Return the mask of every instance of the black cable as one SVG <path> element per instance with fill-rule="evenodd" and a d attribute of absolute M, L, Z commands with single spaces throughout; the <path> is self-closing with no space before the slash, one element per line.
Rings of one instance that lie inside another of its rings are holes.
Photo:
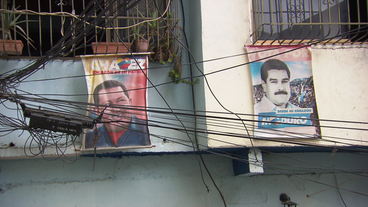
<path fill-rule="evenodd" d="M 227 206 L 225 199 L 222 193 L 217 185 L 208 168 L 204 160 L 202 155 L 197 141 L 196 143 L 195 143 L 197 147 L 197 151 L 204 167 L 206 169 L 207 173 L 209 176 L 212 182 L 219 193 L 222 199 L 223 203 L 225 207 Z M 174 34 L 172 30 L 170 28 L 167 23 L 164 19 L 162 19 L 168 29 L 173 36 L 176 40 L 178 42 L 186 49 L 191 56 L 187 57 L 190 59 L 192 57 L 195 63 L 195 61 L 194 56 L 193 56 L 188 48 L 181 42 L 178 39 Z M 158 8 L 155 1 L 154 0 L 154 4 L 157 10 L 158 10 Z M 207 185 L 205 184 L 207 188 L 208 193 L 209 191 L 209 189 Z M 201 72 L 197 65 L 196 66 L 200 72 Z M 203 183 L 204 181 L 202 177 Z M 211 88 L 210 91 L 212 92 Z M 205 79 L 207 78 L 205 77 L 204 77 Z M 206 81 L 207 83 L 207 80 Z"/>
<path fill-rule="evenodd" d="M 338 192 L 339 196 L 345 207 L 347 207 L 347 206 L 343 198 L 342 197 L 338 184 L 337 179 L 337 177 L 335 173 L 333 173 L 334 175 L 335 180 L 336 188 Z"/>
<path fill-rule="evenodd" d="M 305 119 L 308 120 L 316 121 L 331 122 L 345 123 L 360 124 L 368 124 L 368 122 L 356 121 L 335 120 L 329 119 L 322 119 L 308 118 L 310 119 Z M 44 97 L 39 97 L 45 100 L 53 101 L 57 102 L 61 102 L 64 100 L 52 99 L 48 99 Z M 345 127 L 339 127 L 342 129 L 362 130 L 364 130 L 366 129 Z M 242 116 L 250 116 L 255 117 L 260 115 L 252 114 L 246 114 L 236 113 Z M 221 114 L 222 112 L 201 111 L 200 111 L 195 111 L 197 112 L 210 113 L 217 113 Z M 15 97 L 22 97 L 20 98 L 25 99 L 27 98 L 23 95 L 18 95 L 20 96 L 15 95 Z M 22 91 L 27 94 L 32 95 L 32 94 L 19 89 L 18 90 Z M 73 103 L 74 102 L 70 101 L 66 103 L 69 104 Z M 186 110 L 189 112 L 194 112 L 194 110 Z M 247 121 L 252 121 L 256 122 L 258 121 L 250 120 L 244 120 Z M 33 94 L 33 95 L 37 96 L 41 96 L 38 94 Z M 233 119 L 231 118 L 227 118 L 223 117 L 226 119 Z M 333 126 L 329 126 L 333 128 L 335 127 Z M 205 116 L 207 117 L 211 117 L 212 116 Z M 86 96 L 87 94 L 82 94 Z M 219 118 L 217 117 L 212 117 L 214 118 Z M 93 94 L 88 94 L 88 95 L 92 95 Z M 259 121 L 257 122 L 261 122 L 263 121 Z"/>
<path fill-rule="evenodd" d="M 237 119 L 224 117 L 205 115 L 206 116 L 196 115 L 197 118 L 201 118 L 199 117 L 210 119 L 216 119 L 214 120 L 222 119 L 230 121 L 236 121 Z M 350 130 L 360 130 L 365 131 L 368 129 L 362 128 L 358 128 L 330 126 L 326 126 L 320 125 L 320 127 L 327 128 L 332 128 Z M 68 110 L 70 107 L 70 105 L 73 105 L 73 102 L 67 101 L 64 103 L 68 104 L 64 106 L 67 108 L 64 110 Z M 181 115 L 188 116 L 192 116 L 194 115 L 190 114 L 176 112 L 176 114 Z M 39 102 L 45 102 L 45 100 L 50 101 L 51 101 L 51 99 L 47 99 L 43 98 L 40 97 Z M 251 119 L 250 119 L 242 119 L 243 121 L 254 122 L 259 122 Z M 145 111 L 152 113 L 157 113 L 155 112 L 157 111 L 148 109 L 146 110 L 142 109 Z M 58 100 L 53 100 L 56 104 L 64 101 Z M 348 123 L 356 123 L 348 121 L 346 122 L 340 120 L 339 122 Z M 75 108 L 77 109 L 84 110 L 83 108 L 79 107 Z M 141 109 L 135 108 L 131 108 L 134 110 L 139 110 Z M 356 122 L 362 124 L 367 124 L 364 122 Z M 73 111 L 69 111 L 72 113 L 73 113 Z M 59 107 L 62 105 L 58 105 Z M 160 112 L 158 113 L 162 113 L 164 112 Z M 296 135 L 299 133 L 295 133 Z M 275 132 L 277 131 L 276 129 Z"/>
<path fill-rule="evenodd" d="M 216 119 L 222 118 L 220 117 L 216 117 Z M 336 141 L 332 142 L 335 143 L 335 142 Z M 350 143 L 345 143 L 348 144 Z M 69 104 L 70 104 L 70 103 L 69 102 Z M 208 117 L 207 116 L 207 118 L 208 118 Z"/>

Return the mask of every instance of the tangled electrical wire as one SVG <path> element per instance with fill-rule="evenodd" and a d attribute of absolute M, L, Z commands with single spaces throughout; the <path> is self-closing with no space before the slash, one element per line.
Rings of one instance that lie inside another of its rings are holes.
<path fill-rule="evenodd" d="M 92 94 L 36 94 L 21 90 L 17 87 L 28 78 L 41 69 L 50 61 L 71 52 L 76 49 L 83 47 L 82 38 L 93 32 L 99 27 L 105 28 L 112 25 L 102 17 L 107 13 L 101 12 L 93 21 L 89 21 L 97 8 L 102 11 L 118 9 L 109 0 L 103 9 L 97 6 L 106 1 L 101 0 L 96 4 L 90 3 L 80 17 L 70 27 L 79 27 L 87 25 L 84 31 L 76 35 L 70 30 L 66 30 L 64 37 L 44 56 L 32 62 L 22 69 L 4 73 L 0 75 L 1 93 L 1 103 L 3 107 L 11 111 L 16 111 L 16 118 L 0 113 L 1 137 L 5 137 L 14 132 L 29 133 L 28 137 L 24 145 L 24 153 L 28 156 L 32 156 L 56 154 L 56 158 L 68 158 L 70 148 L 76 149 L 81 146 L 80 136 L 42 129 L 33 129 L 28 127 L 18 102 L 24 102 L 29 106 L 37 108 L 41 106 L 43 109 L 56 111 L 62 113 L 68 113 L 79 116 L 86 116 L 91 104 L 84 102 L 77 102 L 63 99 L 67 96 L 73 97 L 90 95 Z M 358 137 L 335 137 L 323 134 L 323 139 L 313 140 L 294 139 L 284 140 L 265 137 L 254 137 L 248 132 L 257 130 L 254 126 L 258 122 L 255 114 L 244 114 L 227 110 L 224 105 L 225 112 L 174 109 L 168 103 L 166 107 L 149 107 L 141 108 L 137 106 L 130 106 L 130 110 L 137 114 L 142 111 L 149 113 L 148 126 L 152 129 L 149 135 L 164 142 L 171 142 L 182 146 L 194 151 L 210 153 L 235 159 L 245 162 L 250 162 L 243 157 L 238 157 L 234 154 L 216 149 L 209 150 L 207 146 L 203 144 L 209 139 L 234 148 L 247 146 L 252 148 L 257 146 L 253 141 L 275 142 L 285 144 L 311 147 L 321 150 L 352 152 L 367 153 L 367 148 L 359 145 L 366 145 L 367 141 L 362 140 Z M 352 130 L 367 131 L 367 122 L 358 122 L 351 120 L 336 120 L 318 119 L 320 123 L 319 128 L 333 128 L 337 130 Z M 182 79 L 204 78 L 207 86 L 211 90 L 210 82 L 205 78 L 211 75 L 240 67 L 250 63 L 246 62 L 241 64 L 219 69 L 207 74 L 203 73 L 197 76 L 190 76 Z M 158 87 L 173 83 L 169 82 L 156 84 L 151 83 L 150 89 L 156 89 L 159 93 Z M 237 139 L 241 142 L 233 142 L 218 138 L 219 136 L 227 138 Z M 187 64 L 198 68 L 198 62 L 192 56 L 194 63 Z M 59 78 L 36 80 L 31 81 L 53 81 Z M 172 132 L 176 132 L 178 137 L 166 136 Z M 278 135 L 279 131 L 275 128 L 270 134 Z M 51 95 L 60 97 L 60 99 L 48 99 Z M 211 92 L 221 106 L 221 101 L 217 99 L 215 93 Z M 354 125 L 354 127 L 345 127 L 340 124 Z M 186 44 L 181 45 L 191 53 Z M 58 79 L 75 78 L 80 77 L 61 77 Z M 307 134 L 294 132 L 295 136 Z M 217 129 L 208 130 L 207 126 Z M 223 57 L 218 59 L 232 58 L 230 57 Z M 239 55 L 246 56 L 247 52 Z M 156 68 L 148 68 L 153 71 Z M 117 17 L 112 16 L 112 20 Z M 247 141 L 252 141 L 248 145 Z"/>

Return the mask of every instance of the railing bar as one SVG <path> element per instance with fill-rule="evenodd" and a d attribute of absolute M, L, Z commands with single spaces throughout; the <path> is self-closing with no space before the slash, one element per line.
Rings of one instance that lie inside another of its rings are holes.
<path fill-rule="evenodd" d="M 2 34 L 1 39 L 2 37 L 3 47 L 2 49 L 5 53 L 6 56 L 5 47 L 5 34 L 4 23 L 2 22 L 1 26 L 2 30 L 1 32 Z M 1 8 L 4 9 L 8 9 L 6 8 L 7 4 L 6 6 L 6 1 L 1 1 Z M 5 15 L 5 13 L 1 13 L 2 21 L 4 21 Z"/>
<path fill-rule="evenodd" d="M 38 39 L 40 42 L 39 46 L 40 48 L 40 56 L 42 56 L 42 44 L 41 31 L 40 33 L 41 29 L 40 30 L 41 26 L 41 18 L 42 17 L 38 16 L 38 29 L 39 27 L 38 32 L 39 34 Z M 28 9 L 28 0 L 24 0 L 26 8 L 27 11 Z M 41 0 L 38 0 L 37 3 L 38 5 L 37 6 L 39 11 L 40 1 Z M 28 18 L 28 13 L 26 16 L 27 20 Z M 31 54 L 29 51 L 29 55 L 31 56 Z M 28 23 L 27 26 L 28 28 Z"/>
<path fill-rule="evenodd" d="M 106 27 L 110 27 L 111 25 L 108 23 L 110 22 L 109 18 L 111 15 L 109 14 L 113 14 L 113 11 L 112 11 L 106 8 L 109 6 L 108 0 L 104 0 L 104 6 L 106 10 L 104 11 L 106 11 L 105 15 L 106 13 L 106 18 L 104 20 Z M 111 34 L 110 30 L 105 30 L 106 40 L 106 41 L 108 45 L 110 41 L 111 43 Z M 119 46 L 120 45 L 116 46 L 119 47 Z M 107 53 L 107 50 L 106 51 Z"/>
<path fill-rule="evenodd" d="M 279 0 L 280 9 L 281 12 L 280 15 L 281 13 L 280 18 L 281 16 L 280 21 L 281 22 L 285 21 L 283 19 L 283 5 L 282 1 L 283 0 Z M 280 37 L 281 35 L 282 34 L 284 30 L 283 25 L 281 25 L 280 30 L 281 28 L 280 34 L 281 32 Z M 280 2 L 281 1 L 281 4 Z"/>
<path fill-rule="evenodd" d="M 365 38 L 368 34 L 367 32 L 367 28 L 364 36 L 363 34 L 359 39 L 358 38 L 356 42 L 358 42 Z M 363 41 L 360 43 L 362 44 L 365 42 Z M 359 25 L 359 26 L 360 27 L 362 24 Z M 367 4 L 367 2 L 365 3 Z M 359 6 L 359 8 L 360 8 L 360 7 Z M 360 12 L 360 9 L 359 10 Z M 367 10 L 366 9 L 366 11 L 367 11 Z M 368 5 L 367 5 L 367 6 L 368 6 Z"/>
<path fill-rule="evenodd" d="M 366 10 L 364 11 L 368 11 L 368 5 L 368 0 L 365 1 L 366 9 L 365 7 Z M 366 37 L 368 35 L 368 31 L 367 31 L 363 37 Z M 366 19 L 367 18 L 366 20 L 368 21 L 368 12 L 367 13 Z M 368 40 L 368 39 L 367 39 L 363 41 L 362 44 Z"/>
<path fill-rule="evenodd" d="M 301 20 L 305 19 L 305 13 L 304 0 L 299 0 L 299 2 L 300 10 L 299 8 L 300 13 L 299 11 L 300 19 L 299 17 L 300 21 L 300 22 L 304 22 Z M 293 41 L 297 39 L 297 38 L 301 36 L 303 30 L 303 26 L 301 26 L 299 33 L 300 34 L 291 41 Z"/>
<path fill-rule="evenodd" d="M 280 33 L 279 36 L 274 39 L 270 44 L 272 44 L 276 41 L 282 36 L 283 32 L 283 25 L 278 25 L 281 27 L 276 27 L 281 29 L 279 33 Z M 280 5 L 280 1 L 278 1 L 280 6 L 280 10 L 279 8 L 280 12 L 278 13 L 282 14 L 279 16 L 281 16 L 280 21 L 277 22 L 283 22 L 283 16 L 282 1 Z"/>
<path fill-rule="evenodd" d="M 148 48 L 149 46 L 150 38 L 149 40 L 150 32 L 151 32 L 150 29 L 148 22 L 146 23 L 147 27 L 146 25 L 147 31 L 147 36 L 148 34 L 147 38 L 148 42 Z M 147 6 L 146 10 L 147 14 L 146 12 L 148 18 L 149 13 L 149 9 Z M 129 15 L 128 16 L 129 18 Z"/>
<path fill-rule="evenodd" d="M 85 34 L 83 39 L 84 41 L 84 54 L 88 53 L 87 52 L 87 38 Z M 86 28 L 86 23 L 84 23 L 83 26 L 83 33 L 86 34 L 85 32 Z M 82 1 L 82 7 L 84 11 L 85 9 L 85 0 Z"/>
<path fill-rule="evenodd" d="M 159 22 L 158 20 L 156 26 L 155 31 L 156 29 L 156 35 L 157 33 L 159 37 L 160 35 L 159 26 Z M 160 42 L 159 39 L 161 38 L 157 38 L 157 47 L 160 48 Z M 147 7 L 148 5 L 148 4 L 147 0 L 145 1 L 146 5 Z M 164 31 L 165 34 L 164 35 L 168 34 L 167 33 L 167 31 Z M 156 12 L 160 13 L 162 12 L 159 12 L 159 7 L 158 9 L 157 7 L 158 11 Z"/>
<path fill-rule="evenodd" d="M 61 21 L 61 30 L 63 38 L 62 47 L 64 50 L 65 51 L 65 40 L 64 42 L 65 38 L 64 40 L 65 32 L 65 28 L 66 18 L 68 17 L 62 16 L 61 19 L 62 23 Z M 60 8 L 61 12 L 64 12 L 64 4 L 63 0 L 60 0 Z M 64 52 L 63 51 L 62 56 L 65 57 L 65 52 Z"/>
<path fill-rule="evenodd" d="M 303 40 L 304 41 L 310 36 L 312 35 L 313 26 L 311 25 L 313 17 L 313 5 L 312 0 L 308 0 L 309 12 L 309 25 L 310 23 L 309 30 L 310 30 L 309 33 Z M 311 39 L 315 39 L 313 38 L 308 38 Z M 310 42 L 311 41 L 307 42 L 310 43 Z"/>
<path fill-rule="evenodd" d="M 339 21 L 341 24 L 342 20 L 341 13 L 342 11 L 341 6 L 342 2 L 341 5 L 339 0 L 338 2 L 338 7 L 339 17 Z M 343 33 L 344 27 L 343 29 L 343 24 L 338 25 L 340 26 L 339 27 L 338 35 L 342 33 Z M 338 41 L 339 42 L 341 41 L 339 40 L 345 39 L 343 38 L 347 36 L 345 34 L 343 37 L 342 35 Z"/>
<path fill-rule="evenodd" d="M 260 38 L 261 37 L 262 37 L 264 33 L 264 24 L 265 20 L 264 13 L 264 8 L 263 10 L 264 7 L 263 0 L 260 0 L 261 2 L 260 6 L 261 4 L 261 17 L 262 21 L 261 19 L 262 25 L 262 30 Z M 265 41 L 262 43 L 263 44 Z"/>
<path fill-rule="evenodd" d="M 109 52 L 108 51 L 109 43 L 111 46 L 110 41 L 111 43 L 111 39 L 108 35 L 108 31 L 107 29 L 103 29 L 105 30 L 104 32 L 106 40 L 106 45 L 107 45 L 105 53 Z M 103 26 L 104 24 L 105 28 L 110 25 L 107 25 L 107 17 L 108 19 L 107 14 L 105 18 L 104 17 L 104 21 Z M 106 8 L 106 0 L 104 0 L 104 5 Z M 99 12 L 103 12 L 102 10 Z"/>
<path fill-rule="evenodd" d="M 15 24 L 13 28 L 14 30 L 14 40 L 18 40 L 17 39 L 16 35 L 17 36 L 16 28 Z M 16 51 L 17 56 L 19 56 L 19 52 L 21 52 L 17 50 L 19 49 L 16 47 L 16 42 L 14 42 L 14 47 Z M 15 15 L 17 14 L 14 14 L 13 18 L 15 19 L 17 17 Z M 13 0 L 13 5 L 16 5 L 14 3 L 16 2 Z M 26 21 L 26 26 L 28 26 L 27 22 L 29 21 Z M 25 31 L 28 32 L 28 30 Z M 13 10 L 12 12 L 14 12 Z M 27 32 L 26 34 L 28 34 Z"/>
<path fill-rule="evenodd" d="M 51 49 L 53 46 L 53 38 L 52 27 L 53 29 L 52 18 L 54 17 L 50 16 L 49 19 L 50 23 L 49 21 L 50 28 L 49 29 L 50 35 L 50 39 Z M 51 1 L 53 0 L 49 0 L 49 11 L 51 14 L 52 10 L 52 5 Z"/>
<path fill-rule="evenodd" d="M 319 37 L 326 30 L 326 34 L 322 37 L 326 38 L 330 36 L 336 27 L 336 35 L 342 34 L 344 24 L 350 29 L 352 25 L 357 25 L 359 30 L 364 25 L 368 25 L 368 23 L 362 23 L 361 11 L 359 10 L 358 22 L 351 22 L 350 15 L 351 11 L 349 1 L 343 2 L 345 6 L 343 7 L 348 7 L 348 12 L 347 22 L 344 22 L 342 14 L 342 5 L 340 1 L 336 1 L 336 5 L 334 5 L 328 0 L 326 4 L 326 21 L 323 21 L 322 8 L 321 1 L 319 1 L 317 14 L 318 16 L 319 22 L 313 22 L 314 11 L 313 2 L 309 0 L 307 6 L 300 0 L 299 1 L 299 5 L 304 7 L 295 11 L 300 14 L 290 17 L 299 23 L 285 23 L 282 15 L 283 9 L 283 5 L 278 0 L 272 1 L 268 1 L 271 10 L 266 12 L 264 5 L 265 1 L 253 0 L 253 16 L 255 24 L 253 25 L 254 31 L 251 36 L 255 41 L 259 42 L 260 38 L 265 30 L 266 26 L 271 32 L 270 36 L 261 38 L 264 40 L 262 44 L 270 39 L 272 35 L 274 35 L 275 28 L 279 34 L 277 38 L 273 38 L 273 42 L 280 38 L 284 32 L 283 29 L 284 25 L 290 27 L 290 35 L 297 25 L 302 27 L 297 36 L 292 41 L 300 37 L 301 37 L 303 41 L 312 35 L 313 26 L 319 26 L 320 29 L 316 37 L 311 39 L 312 40 Z M 302 28 L 309 25 L 309 33 L 305 35 L 301 36 L 305 30 Z M 309 16 L 309 23 L 302 22 L 308 12 Z M 298 8 L 297 0 L 287 0 L 292 7 L 291 2 L 294 2 Z M 366 34 L 358 39 L 361 40 L 368 36 L 368 32 Z M 345 35 L 339 37 L 340 40 L 347 42 L 348 40 L 344 41 Z M 335 42 L 335 38 L 330 40 L 324 41 L 326 43 L 331 42 Z M 270 23 L 264 21 L 265 16 L 270 19 Z M 337 15 L 333 14 L 334 10 L 339 13 Z M 276 5 L 278 11 L 274 11 Z M 333 15 L 337 17 L 333 20 Z M 361 6 L 363 5 L 360 1 Z M 291 13 L 290 9 L 288 9 Z"/>
<path fill-rule="evenodd" d="M 261 29 L 258 34 L 257 40 L 260 39 L 260 36 L 261 38 L 264 32 L 264 28 L 263 24 L 264 22 L 263 17 L 264 19 L 263 12 L 263 2 L 262 0 L 258 0 L 257 7 L 257 15 L 259 19 L 259 28 L 261 28 Z"/>
<path fill-rule="evenodd" d="M 253 7 L 252 12 L 253 21 L 254 23 L 252 25 L 253 31 L 255 32 L 257 31 L 256 28 L 258 24 L 257 25 L 258 21 L 257 18 L 255 14 L 256 12 L 255 8 L 257 7 L 255 6 L 257 2 L 255 0 L 253 1 L 252 2 L 252 9 Z M 253 39 L 253 44 L 256 41 L 253 35 L 254 33 L 249 36 Z"/>
<path fill-rule="evenodd" d="M 257 14 L 258 27 L 257 31 L 258 31 L 256 35 L 256 42 L 261 36 L 262 38 L 262 33 L 263 35 L 262 31 L 258 30 L 261 29 L 263 26 L 263 14 L 259 12 L 263 10 L 259 8 L 261 8 L 261 1 L 263 0 L 258 0 L 257 3 L 256 7 L 258 8 L 256 9 L 257 13 L 256 16 Z"/>
<path fill-rule="evenodd" d="M 367 32 L 366 31 L 364 36 L 363 34 L 360 38 L 356 39 L 355 43 L 356 42 L 358 42 L 365 38 L 367 36 Z M 361 34 L 361 30 L 360 29 L 358 30 L 359 32 L 358 31 L 357 35 Z M 358 5 L 358 10 L 360 13 L 360 5 Z M 359 29 L 360 28 L 362 24 L 359 24 Z M 365 43 L 363 42 L 365 41 L 361 42 L 361 44 Z M 359 18 L 360 20 L 360 16 L 359 14 Z M 362 32 L 364 32 L 363 30 Z"/>
<path fill-rule="evenodd" d="M 275 21 L 279 22 L 282 22 L 282 5 L 280 8 L 280 2 L 277 0 L 275 0 L 275 7 L 276 11 L 275 12 L 275 16 L 277 20 Z M 282 26 L 284 25 L 276 25 L 276 34 L 279 33 L 278 37 L 274 38 L 274 40 L 269 43 L 272 44 L 279 39 L 279 38 L 282 34 L 282 28 L 283 30 Z"/>
<path fill-rule="evenodd" d="M 287 23 L 289 26 L 287 27 L 291 29 L 289 30 L 292 31 L 292 26 L 293 24 L 292 17 L 290 16 L 292 12 L 290 8 L 292 7 L 290 7 L 291 3 L 291 0 L 287 0 L 285 1 L 286 5 L 286 9 Z M 287 37 L 283 38 L 280 42 L 280 44 L 282 44 L 286 41 Z"/>
<path fill-rule="evenodd" d="M 308 0 L 308 4 L 309 20 L 309 24 L 312 23 L 312 4 L 311 0 Z M 301 41 L 302 42 L 309 37 L 312 33 L 312 25 L 310 25 L 309 28 L 309 34 L 304 37 Z"/>
<path fill-rule="evenodd" d="M 294 25 L 295 24 L 291 25 L 290 33 L 288 37 L 286 38 L 289 39 L 291 37 L 294 29 Z M 293 10 L 294 18 L 295 19 L 292 21 L 296 23 L 297 21 L 297 17 L 296 12 L 297 14 L 296 7 L 294 11 Z M 294 4 L 295 6 L 296 4 L 296 0 L 293 0 Z M 293 41 L 292 39 L 290 43 L 293 43 Z"/>
<path fill-rule="evenodd" d="M 293 19 L 292 15 L 290 18 L 287 19 L 290 19 L 291 23 L 289 23 L 290 27 L 290 31 L 289 36 L 285 37 L 281 42 L 282 43 L 284 42 L 292 35 L 295 23 L 294 23 Z M 292 0 L 289 0 L 289 6 L 291 7 L 288 7 L 288 12 L 292 14 L 293 14 L 292 5 Z M 294 4 L 296 3 L 295 0 L 294 0 Z M 291 40 L 290 45 L 292 42 Z"/>
<path fill-rule="evenodd" d="M 119 23 L 119 21 L 117 17 L 118 15 L 119 17 L 119 6 L 121 6 L 121 4 L 118 4 L 118 1 L 116 1 L 116 8 L 117 6 L 116 14 L 114 16 L 114 27 L 118 27 Z M 120 35 L 121 35 L 119 30 L 117 29 L 116 33 L 115 31 L 114 34 L 114 38 L 118 40 L 119 40 Z M 125 3 L 122 3 L 122 4 L 125 8 L 123 10 L 124 12 L 126 7 Z M 123 39 L 124 39 L 124 37 L 120 38 Z M 122 14 L 125 15 L 127 14 Z"/>
<path fill-rule="evenodd" d="M 341 17 L 340 4 L 339 0 L 337 0 L 337 5 L 338 19 L 339 24 L 341 21 Z M 342 25 L 340 23 L 338 26 L 338 31 L 336 35 L 341 34 L 342 29 Z M 341 40 L 341 37 L 340 38 Z"/>
<path fill-rule="evenodd" d="M 290 24 L 289 12 L 290 14 L 291 12 L 289 8 L 289 5 L 291 5 L 291 0 L 285 0 L 286 8 L 285 13 L 286 11 L 286 18 L 287 16 L 286 20 L 288 25 L 289 25 L 291 26 L 287 27 L 291 29 L 292 25 L 292 21 Z M 281 44 L 283 44 L 286 40 L 286 38 L 285 38 L 280 41 L 278 42 Z M 281 38 L 282 34 L 282 32 L 280 35 Z M 281 12 L 284 14 L 284 11 Z M 282 26 L 284 25 L 279 25 Z"/>
<path fill-rule="evenodd" d="M 276 22 L 280 22 L 281 20 L 279 18 L 279 13 L 280 11 L 278 5 L 278 1 L 276 0 L 272 0 L 270 1 L 274 1 L 275 9 L 275 16 Z M 280 28 L 278 27 L 276 27 L 276 33 L 280 33 Z"/>
<path fill-rule="evenodd" d="M 98 35 L 97 28 L 96 26 L 98 25 L 94 25 L 95 34 L 94 35 L 95 39 L 96 40 L 94 41 L 99 43 L 97 35 Z M 95 9 L 94 16 L 95 14 L 95 19 L 97 15 L 96 10 Z M 93 3 L 96 8 L 96 2 Z M 97 21 L 94 22 L 97 24 Z"/>
<path fill-rule="evenodd" d="M 357 11 L 358 19 L 358 23 L 360 23 L 360 9 L 359 0 L 355 0 L 357 1 Z"/>
<path fill-rule="evenodd" d="M 317 21 L 319 22 L 319 26 L 318 35 L 317 33 L 314 39 L 313 37 L 313 40 L 317 38 L 318 39 L 320 39 L 320 35 L 323 35 L 322 18 L 321 8 L 321 3 L 319 0 L 317 4 L 318 9 L 316 13 L 318 14 L 318 19 Z"/>
<path fill-rule="evenodd" d="M 329 34 L 330 36 L 332 24 L 330 23 L 332 23 L 331 10 L 330 3 L 331 5 L 330 0 L 326 0 L 328 9 L 328 23 L 329 21 L 328 27 L 329 25 L 328 30 L 328 32 L 324 37 L 323 39 L 328 38 Z M 325 44 L 329 42 L 331 40 L 327 40 L 329 41 L 325 42 Z"/>
<path fill-rule="evenodd" d="M 274 22 L 273 19 L 274 12 L 273 11 L 273 7 L 272 0 L 269 0 L 269 10 L 270 18 L 270 22 Z M 266 40 L 264 41 L 266 41 L 272 37 L 273 31 L 273 25 L 270 25 L 270 33 L 268 37 L 264 39 Z"/>
<path fill-rule="evenodd" d="M 347 13 L 347 19 L 349 20 L 347 20 L 349 24 L 347 25 L 348 29 L 347 31 L 351 31 L 351 26 L 350 11 L 350 5 L 349 0 L 346 0 L 347 11 L 348 15 Z M 346 39 L 349 39 L 344 42 L 342 44 L 348 43 L 350 41 L 349 38 Z M 345 38 L 347 36 L 351 36 L 348 34 L 346 36 L 345 34 Z"/>
<path fill-rule="evenodd" d="M 128 41 L 131 42 L 131 32 L 132 32 L 130 28 L 129 29 L 128 27 L 127 33 L 128 37 Z M 128 18 L 128 21 L 126 21 L 128 26 L 129 27 L 131 22 Z M 129 10 L 126 11 L 126 12 L 126 13 L 129 18 L 130 14 Z"/>
<path fill-rule="evenodd" d="M 357 1 L 357 9 L 356 7 L 357 11 L 357 19 L 358 17 L 357 22 L 357 28 L 353 30 L 357 31 L 356 32 L 356 34 L 352 37 L 349 39 L 354 39 L 353 43 L 352 41 L 353 45 L 356 41 L 355 37 L 356 38 L 359 34 L 360 28 L 359 30 L 360 26 L 360 13 L 359 0 L 355 0 Z"/>
<path fill-rule="evenodd" d="M 43 56 L 42 47 L 42 27 L 41 16 L 38 16 L 38 25 L 39 29 L 38 27 L 39 33 L 39 42 L 40 56 Z M 41 11 L 40 7 L 41 3 L 40 5 L 40 0 L 37 1 L 38 5 L 38 12 L 40 12 Z M 26 0 L 26 7 L 27 7 L 26 9 L 28 10 L 28 3 L 27 1 L 29 0 Z M 31 55 L 30 51 L 29 54 Z"/>
<path fill-rule="evenodd" d="M 366 0 L 366 9 L 365 7 L 366 10 L 364 11 L 368 11 L 368 5 L 368 0 Z M 367 39 L 363 41 L 362 44 L 366 42 L 367 42 L 368 39 L 366 38 Z M 367 13 L 366 19 L 367 18 L 366 20 L 368 21 L 368 12 Z M 366 37 L 368 34 L 368 32 L 365 32 L 367 33 L 363 36 Z"/>
<path fill-rule="evenodd" d="M 72 16 L 70 26 L 69 26 L 72 30 L 73 28 L 72 34 L 72 38 L 75 39 L 75 34 L 76 36 L 75 31 L 76 33 L 75 27 L 70 27 L 75 24 L 74 23 L 75 20 Z M 75 43 L 74 40 L 71 48 L 71 49 L 73 52 L 73 61 L 75 61 L 76 54 L 75 47 Z M 72 12 L 75 16 L 76 14 L 74 6 L 74 0 L 71 1 L 72 7 Z"/>

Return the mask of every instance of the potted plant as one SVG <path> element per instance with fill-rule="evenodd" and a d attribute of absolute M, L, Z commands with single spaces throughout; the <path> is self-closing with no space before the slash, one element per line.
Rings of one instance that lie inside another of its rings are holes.
<path fill-rule="evenodd" d="M 142 23 L 140 24 L 137 23 L 135 19 L 132 19 L 134 27 L 131 29 L 133 37 L 132 42 L 134 42 L 135 46 L 135 51 L 138 52 L 147 52 L 149 47 L 149 36 L 146 34 L 149 32 L 145 31 L 142 31 L 142 27 L 145 27 L 146 25 Z M 144 18 L 144 15 L 140 12 L 138 11 L 140 15 L 140 16 Z M 147 29 L 146 27 L 145 29 Z"/>
<path fill-rule="evenodd" d="M 24 31 L 22 27 L 19 26 L 20 23 L 32 22 L 36 22 L 36 20 L 31 20 L 25 21 L 27 20 L 18 21 L 21 15 L 15 16 L 15 9 L 13 6 L 12 11 L 13 12 L 7 13 L 2 13 L 1 16 L 1 23 L 0 32 L 2 39 L 0 39 L 0 53 L 3 54 L 21 55 L 24 46 L 22 41 L 20 40 L 13 40 L 12 35 L 12 31 L 14 34 L 18 34 L 26 40 L 32 47 L 36 49 L 32 44 L 33 40 L 29 38 L 25 31 Z"/>
<path fill-rule="evenodd" d="M 146 37 L 146 33 L 143 33 L 142 35 L 141 29 L 143 25 L 141 24 L 138 25 L 132 28 L 133 35 L 133 39 L 132 42 L 134 42 L 135 46 L 135 51 L 138 52 L 147 52 L 148 50 L 149 45 L 149 41 Z"/>
<path fill-rule="evenodd" d="M 193 85 L 197 84 L 200 80 L 198 79 L 192 81 L 182 78 L 182 49 L 177 42 L 181 35 L 182 29 L 178 24 L 180 22 L 171 19 L 173 14 L 168 12 L 166 20 L 161 18 L 158 20 L 148 22 L 149 30 L 149 39 L 154 40 L 150 44 L 150 51 L 154 53 L 149 55 L 149 59 L 154 62 L 158 61 L 162 64 L 168 63 L 173 64 L 173 68 L 169 71 L 168 75 L 175 84 L 182 83 Z M 150 15 L 150 18 L 157 19 L 158 13 L 155 8 Z"/>
<path fill-rule="evenodd" d="M 155 21 L 148 22 L 149 30 L 149 39 L 153 39 L 153 40 L 150 46 L 150 50 L 154 53 L 149 56 L 150 60 L 154 62 L 158 61 L 162 64 L 169 63 L 173 63 L 175 58 L 179 51 L 179 47 L 174 36 L 175 35 L 178 39 L 180 34 L 173 34 L 182 29 L 178 26 L 178 22 L 170 20 L 172 18 L 172 14 L 168 12 L 167 16 L 167 20 L 160 19 Z M 155 8 L 150 15 L 151 19 L 155 19 L 158 17 L 158 13 Z"/>

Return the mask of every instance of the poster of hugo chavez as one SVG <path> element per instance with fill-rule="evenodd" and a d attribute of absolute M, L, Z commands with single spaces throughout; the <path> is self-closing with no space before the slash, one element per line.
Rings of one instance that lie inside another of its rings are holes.
<path fill-rule="evenodd" d="M 96 56 L 86 56 L 82 57 L 83 66 L 85 71 L 88 94 L 89 94 L 89 107 L 86 115 L 96 120 L 96 124 L 93 130 L 87 130 L 84 139 L 84 150 L 102 149 L 133 148 L 146 148 L 151 147 L 148 125 L 148 119 L 146 107 L 147 105 L 147 77 L 148 59 L 147 55 L 136 56 L 122 55 L 100 55 Z"/>
<path fill-rule="evenodd" d="M 320 133 L 317 110 L 313 81 L 311 62 L 311 54 L 309 46 L 300 45 L 280 46 L 273 45 L 271 46 L 246 46 L 250 63 L 253 84 L 254 98 L 255 126 L 254 133 L 255 137 L 266 138 L 321 138 Z"/>

